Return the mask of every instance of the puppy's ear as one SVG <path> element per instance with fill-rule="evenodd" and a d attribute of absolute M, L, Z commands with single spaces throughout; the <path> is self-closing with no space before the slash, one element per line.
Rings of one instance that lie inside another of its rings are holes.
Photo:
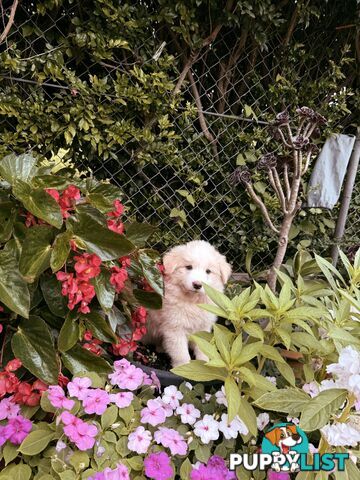
<path fill-rule="evenodd" d="M 273 445 L 278 445 L 278 443 L 280 439 L 280 429 L 278 428 L 276 428 L 266 433 L 265 436 Z"/>
<path fill-rule="evenodd" d="M 287 428 L 292 434 L 296 434 L 297 433 L 297 429 L 296 425 L 288 425 Z"/>
<path fill-rule="evenodd" d="M 232 268 L 230 264 L 226 261 L 226 257 L 223 255 L 219 254 L 219 265 L 218 263 L 221 278 L 224 285 L 227 283 L 230 277 L 232 272 Z"/>
<path fill-rule="evenodd" d="M 174 272 L 181 262 L 179 247 L 175 247 L 165 254 L 163 258 L 163 262 L 165 273 L 165 275 L 169 275 L 173 273 L 175 273 Z"/>

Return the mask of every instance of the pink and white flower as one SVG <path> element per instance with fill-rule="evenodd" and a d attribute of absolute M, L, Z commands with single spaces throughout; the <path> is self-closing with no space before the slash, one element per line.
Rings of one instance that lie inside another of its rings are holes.
<path fill-rule="evenodd" d="M 173 409 L 177 408 L 179 405 L 179 400 L 183 399 L 183 394 L 178 390 L 176 386 L 172 385 L 165 388 L 164 391 L 162 398 L 162 401 L 166 404 L 170 405 Z"/>
<path fill-rule="evenodd" d="M 86 377 L 75 377 L 72 381 L 68 383 L 67 388 L 70 396 L 73 397 L 77 398 L 80 400 L 84 400 L 87 395 L 89 387 L 91 387 L 92 383 L 91 379 Z"/>
<path fill-rule="evenodd" d="M 234 439 L 238 437 L 238 434 L 247 435 L 249 431 L 243 421 L 237 416 L 229 423 L 228 416 L 225 412 L 221 417 L 221 421 L 220 421 L 218 426 L 219 430 L 224 434 L 225 439 L 229 439 L 233 438 Z"/>
<path fill-rule="evenodd" d="M 187 444 L 183 437 L 176 430 L 169 428 L 163 427 L 159 427 L 159 429 L 155 432 L 154 437 L 155 441 L 159 444 L 163 445 L 164 447 L 169 448 L 172 455 L 185 455 L 187 452 Z"/>
<path fill-rule="evenodd" d="M 181 422 L 184 424 L 188 424 L 193 425 L 196 421 L 201 415 L 200 411 L 192 404 L 185 403 L 177 407 L 176 412 L 177 414 L 181 416 Z"/>
<path fill-rule="evenodd" d="M 165 422 L 166 418 L 166 412 L 160 401 L 157 399 L 151 399 L 147 401 L 147 406 L 141 410 L 141 423 L 148 423 L 153 426 L 156 426 L 160 424 Z"/>
<path fill-rule="evenodd" d="M 194 431 L 195 435 L 199 437 L 204 444 L 208 444 L 212 440 L 217 440 L 219 437 L 219 423 L 214 419 L 212 415 L 206 414 L 203 419 L 196 422 L 194 426 Z"/>
<path fill-rule="evenodd" d="M 139 454 L 143 454 L 147 452 L 152 440 L 152 434 L 142 426 L 138 426 L 135 431 L 128 435 L 128 446 L 129 450 L 133 451 Z"/>
<path fill-rule="evenodd" d="M 268 424 L 270 420 L 269 414 L 265 412 L 260 414 L 257 417 L 257 427 L 259 431 L 263 431 L 264 429 Z"/>
<path fill-rule="evenodd" d="M 134 396 L 135 395 L 131 392 L 117 392 L 119 393 L 109 395 L 110 401 L 116 404 L 118 408 L 124 408 L 130 406 L 133 400 Z"/>

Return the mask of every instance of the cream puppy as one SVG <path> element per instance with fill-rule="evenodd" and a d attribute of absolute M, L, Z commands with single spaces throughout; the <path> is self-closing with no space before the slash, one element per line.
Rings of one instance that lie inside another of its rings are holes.
<path fill-rule="evenodd" d="M 149 311 L 148 322 L 148 332 L 143 342 L 155 344 L 158 349 L 162 349 L 170 356 L 173 367 L 188 363 L 190 359 L 188 336 L 199 331 L 211 331 L 213 325 L 216 321 L 216 315 L 201 309 L 196 305 L 210 302 L 204 291 L 203 284 L 207 284 L 222 292 L 231 274 L 231 267 L 227 262 L 225 256 L 221 255 L 215 248 L 205 241 L 196 240 L 183 245 L 177 246 L 170 250 L 163 258 L 164 270 L 164 280 L 165 290 L 162 309 Z M 194 345 L 192 345 L 196 359 L 207 360 L 206 356 Z"/>

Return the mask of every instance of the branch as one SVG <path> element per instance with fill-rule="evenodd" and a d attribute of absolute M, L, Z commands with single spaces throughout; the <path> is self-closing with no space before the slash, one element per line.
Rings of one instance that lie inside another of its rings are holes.
<path fill-rule="evenodd" d="M 273 177 L 276 187 L 278 191 L 278 196 L 282 207 L 283 213 L 287 213 L 287 210 L 286 201 L 283 189 L 280 180 L 277 170 L 273 167 L 269 172 Z"/>
<path fill-rule="evenodd" d="M 18 4 L 18 0 L 14 0 L 13 4 L 12 4 L 9 18 L 7 23 L 3 32 L 0 36 L 0 44 L 3 43 L 7 36 L 14 22 L 14 19 Z"/>
<path fill-rule="evenodd" d="M 306 157 L 305 165 L 304 166 L 301 173 L 302 177 L 307 171 L 310 163 L 311 155 L 311 151 L 309 151 Z"/>
<path fill-rule="evenodd" d="M 214 42 L 224 24 L 220 23 L 214 29 L 209 36 L 204 39 L 200 47 L 197 51 L 192 51 L 188 59 L 184 65 L 183 69 L 180 75 L 177 83 L 172 94 L 176 94 L 180 92 L 183 83 L 189 71 L 193 64 L 197 59 L 200 53 L 202 48 L 207 47 Z M 226 11 L 231 11 L 232 7 L 233 9 L 234 0 L 227 0 L 225 8 Z M 170 31 L 174 37 L 174 35 L 170 27 Z"/>
<path fill-rule="evenodd" d="M 292 35 L 295 29 L 297 23 L 299 10 L 298 7 L 298 5 L 296 5 L 291 18 L 288 30 L 283 42 L 283 45 L 286 46 L 288 45 Z"/>
<path fill-rule="evenodd" d="M 292 145 L 290 145 L 288 144 L 284 135 L 282 131 L 281 132 L 281 128 L 278 128 L 277 130 L 279 133 L 281 137 L 282 141 L 284 144 L 286 146 L 291 149 L 292 147 L 293 149 Z"/>
<path fill-rule="evenodd" d="M 290 186 L 288 170 L 288 166 L 285 160 L 284 167 L 284 178 L 286 197 L 287 201 L 291 200 L 290 199 Z"/>
<path fill-rule="evenodd" d="M 218 159 L 218 153 L 216 145 L 216 139 L 209 130 L 203 111 L 201 100 L 194 78 L 190 69 L 187 74 L 190 82 L 191 87 L 194 97 L 198 112 L 198 116 L 200 125 L 203 133 L 205 137 L 209 142 L 213 151 L 215 158 Z"/>
<path fill-rule="evenodd" d="M 262 213 L 264 219 L 272 231 L 278 234 L 280 232 L 279 231 L 274 225 L 270 218 L 269 213 L 265 205 L 261 199 L 258 196 L 249 182 L 247 185 L 246 183 L 246 189 L 254 201 L 259 207 Z"/>

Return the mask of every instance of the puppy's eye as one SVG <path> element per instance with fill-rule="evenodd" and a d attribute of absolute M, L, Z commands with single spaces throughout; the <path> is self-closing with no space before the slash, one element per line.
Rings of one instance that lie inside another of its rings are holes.
<path fill-rule="evenodd" d="M 210 268 L 209 270 L 208 268 L 206 271 L 207 274 L 210 274 L 211 272 Z"/>
<path fill-rule="evenodd" d="M 193 266 L 192 268 L 192 265 L 187 265 L 185 268 L 188 270 L 192 270 Z"/>

